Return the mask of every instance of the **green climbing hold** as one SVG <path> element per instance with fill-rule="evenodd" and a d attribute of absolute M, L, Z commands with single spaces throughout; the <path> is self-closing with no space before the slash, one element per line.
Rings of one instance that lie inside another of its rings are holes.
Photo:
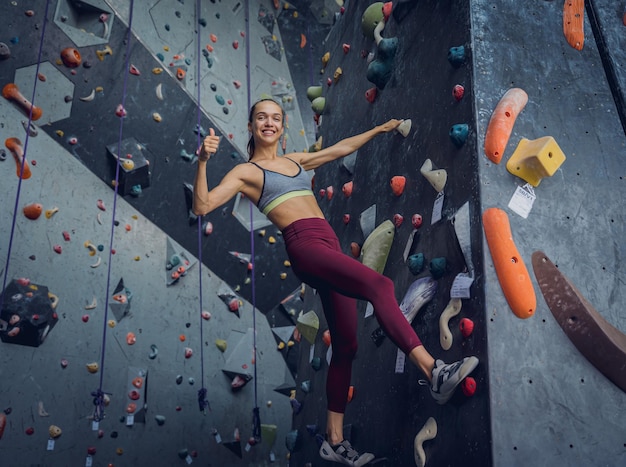
<path fill-rule="evenodd" d="M 216 339 L 215 342 L 216 347 L 222 352 L 225 352 L 227 348 L 227 344 L 226 340 L 220 339 Z"/>
<path fill-rule="evenodd" d="M 277 426 L 272 424 L 261 424 L 261 438 L 266 446 L 271 447 L 275 442 L 277 434 Z"/>
<path fill-rule="evenodd" d="M 312 101 L 312 105 L 311 106 L 313 111 L 318 115 L 324 114 L 323 113 L 325 109 L 326 103 L 326 102 L 324 97 L 317 97 Z"/>
<path fill-rule="evenodd" d="M 395 230 L 395 226 L 390 220 L 386 220 L 377 227 L 366 239 L 361 249 L 361 259 L 363 264 L 380 273 L 384 271 L 387 259 L 393 242 Z"/>
<path fill-rule="evenodd" d="M 382 21 L 384 17 L 383 12 L 383 2 L 375 2 L 368 7 L 365 11 L 362 16 L 362 31 L 363 35 L 370 39 L 374 40 L 374 30 L 380 21 Z"/>
<path fill-rule="evenodd" d="M 444 275 L 446 271 L 447 263 L 445 257 L 440 257 L 432 259 L 429 265 L 429 269 L 431 274 L 434 279 L 439 279 Z"/>
<path fill-rule="evenodd" d="M 460 67 L 465 61 L 465 46 L 458 46 L 456 47 L 451 47 L 448 52 L 448 56 L 447 57 L 450 64 L 454 67 Z"/>
<path fill-rule="evenodd" d="M 221 95 L 217 94 L 216 94 L 215 98 L 218 103 L 218 104 L 223 105 L 225 104 L 225 100 Z"/>
<path fill-rule="evenodd" d="M 311 361 L 311 367 L 316 371 L 320 370 L 322 362 L 321 358 L 319 357 L 314 357 Z"/>
<path fill-rule="evenodd" d="M 301 388 L 303 392 L 308 394 L 310 392 L 311 388 L 311 384 L 310 380 L 306 380 L 301 383 Z"/>
<path fill-rule="evenodd" d="M 312 86 L 308 87 L 306 92 L 308 100 L 312 102 L 314 99 L 322 96 L 322 92 L 323 90 L 322 86 Z"/>
<path fill-rule="evenodd" d="M 298 318 L 296 326 L 299 331 L 310 344 L 314 344 L 317 333 L 319 329 L 319 318 L 313 310 L 301 315 Z"/>
<path fill-rule="evenodd" d="M 413 275 L 417 275 L 423 271 L 424 267 L 425 259 L 423 253 L 419 253 L 411 255 L 407 258 L 407 265 L 410 271 Z"/>

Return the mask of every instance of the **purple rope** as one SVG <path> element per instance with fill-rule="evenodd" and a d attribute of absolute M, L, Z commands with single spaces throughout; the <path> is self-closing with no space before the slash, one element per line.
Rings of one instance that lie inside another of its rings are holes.
<path fill-rule="evenodd" d="M 208 408 L 210 412 L 210 404 L 206 398 L 207 390 L 204 385 L 205 381 L 204 368 L 204 346 L 202 309 L 203 307 L 202 284 L 202 216 L 198 216 L 197 221 L 198 253 L 199 270 L 198 274 L 199 280 L 199 305 L 200 327 L 200 352 L 201 374 L 201 382 L 202 386 L 198 393 L 199 411 L 204 412 Z M 200 98 L 201 98 L 200 74 L 201 60 L 200 22 L 201 14 L 201 1 L 197 0 L 196 7 L 197 49 L 196 77 L 197 93 L 197 147 L 199 148 L 202 143 L 201 126 L 201 119 L 202 115 Z"/>
<path fill-rule="evenodd" d="M 94 404 L 96 407 L 94 413 L 94 420 L 97 421 L 101 420 L 104 413 L 104 392 L 102 391 L 105 369 L 106 339 L 107 333 L 109 302 L 109 298 L 111 283 L 111 267 L 117 203 L 120 168 L 121 163 L 117 158 L 114 188 L 114 197 L 110 235 L 105 301 L 100 364 L 100 371 L 99 386 L 97 390 L 91 393 L 94 398 Z M 125 109 L 125 103 L 127 95 L 127 84 L 130 66 L 130 49 L 131 43 L 134 0 L 130 0 L 130 11 L 126 45 L 125 71 L 124 76 L 121 106 Z M 118 156 L 121 152 L 124 117 L 120 117 L 117 151 Z"/>
<path fill-rule="evenodd" d="M 26 162 L 26 158 L 29 139 L 29 129 L 31 128 L 33 109 L 31 105 L 29 112 L 29 117 L 23 149 L 23 157 L 21 163 L 20 175 L 17 187 L 12 221 L 4 273 L 2 291 L 6 290 L 6 284 L 8 276 L 9 267 L 16 222 L 16 218 L 18 210 L 23 175 Z M 50 0 L 47 0 L 45 10 L 44 17 L 39 46 L 33 90 L 31 99 L 31 103 L 34 104 L 42 53 L 44 39 L 47 22 Z M 4 299 L 4 293 L 0 293 L 0 311 L 2 310 Z"/>
<path fill-rule="evenodd" d="M 255 259 L 254 240 L 253 209 L 252 203 L 249 203 L 250 211 L 250 233 L 251 255 L 250 263 L 252 268 L 251 271 L 252 303 L 253 329 L 254 383 L 254 398 L 253 421 L 253 435 L 255 439 L 261 440 L 259 409 L 258 406 L 257 361 L 256 318 L 256 298 L 255 275 Z M 251 105 L 251 91 L 250 60 L 250 26 L 249 1 L 245 0 L 246 41 L 247 96 L 249 109 Z"/>

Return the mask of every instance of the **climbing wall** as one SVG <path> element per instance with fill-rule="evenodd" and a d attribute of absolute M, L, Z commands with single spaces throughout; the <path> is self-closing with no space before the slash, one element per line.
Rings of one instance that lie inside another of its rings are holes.
<path fill-rule="evenodd" d="M 356 449 L 372 452 L 387 465 L 414 465 L 414 438 L 431 416 L 437 423 L 437 439 L 424 443 L 429 465 L 460 465 L 471 460 L 472 465 L 490 465 L 489 387 L 484 316 L 478 171 L 473 120 L 472 68 L 469 50 L 463 53 L 469 42 L 469 10 L 444 2 L 411 2 L 398 4 L 380 36 L 399 41 L 395 57 L 388 63 L 392 73 L 383 88 L 367 79 L 370 62 L 381 59 L 375 40 L 363 32 L 361 19 L 369 4 L 353 5 L 338 21 L 325 44 L 330 57 L 325 67 L 318 56 L 321 72 L 318 77 L 325 103 L 318 128 L 325 147 L 348 135 L 356 134 L 392 118 L 411 119 L 412 127 L 406 138 L 399 133 L 382 135 L 358 150 L 353 160 L 331 163 L 315 171 L 315 189 L 320 205 L 338 234 L 345 254 L 351 255 L 351 243 L 364 244 L 373 227 L 390 221 L 393 240 L 383 273 L 394 280 L 397 302 L 402 301 L 413 283 L 430 279 L 436 283 L 435 295 L 421 307 L 412 325 L 433 357 L 449 362 L 474 354 L 483 362 L 473 374 L 478 388 L 471 398 L 460 391 L 443 407 L 431 398 L 428 387 L 418 384 L 425 376 L 408 362 L 398 359 L 397 347 L 386 337 L 381 337 L 378 323 L 365 302 L 359 302 L 359 347 L 352 374 L 353 397 L 346 410 L 347 430 Z M 316 437 L 325 432 L 325 376 L 330 348 L 323 341 L 324 321 L 313 345 L 302 340 L 296 399 L 303 405 L 294 420 L 302 448 L 294 454 L 297 465 L 318 461 Z M 462 272 L 475 279 L 458 315 L 449 321 L 453 341 L 448 351 L 440 343 L 439 318 L 451 299 L 453 281 Z M 435 170 L 444 170 L 448 177 L 444 187 L 435 189 L 419 170 L 429 158 Z M 323 311 L 314 290 L 306 289 L 305 310 L 315 310 L 323 321 Z M 466 339 L 458 328 L 462 317 L 474 321 L 474 332 Z M 468 125 L 470 137 L 454 141 L 450 136 L 459 126 Z M 422 254 L 424 259 L 424 269 L 409 269 L 407 259 Z M 405 177 L 404 191 L 396 195 L 391 182 L 396 177 Z M 343 194 L 344 184 L 352 182 L 351 196 Z M 452 95 L 456 85 L 463 86 L 464 95 Z M 421 226 L 414 228 L 413 215 L 421 216 Z M 343 73 L 335 82 L 334 75 L 339 67 Z M 421 300 L 409 294 L 408 303 Z M 319 358 L 323 369 L 316 370 Z"/>

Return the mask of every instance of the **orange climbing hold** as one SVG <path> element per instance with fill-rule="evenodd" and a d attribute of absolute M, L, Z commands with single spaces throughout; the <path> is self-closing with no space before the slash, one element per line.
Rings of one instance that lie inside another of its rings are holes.
<path fill-rule="evenodd" d="M 217 41 L 217 36 L 211 32 L 210 37 L 211 42 L 216 43 Z"/>
<path fill-rule="evenodd" d="M 399 196 L 403 193 L 405 186 L 406 182 L 406 178 L 403 176 L 395 176 L 391 178 L 390 184 L 392 191 L 395 196 Z"/>
<path fill-rule="evenodd" d="M 518 115 L 524 108 L 528 100 L 528 95 L 522 88 L 510 88 L 503 96 L 494 110 L 489 122 L 486 133 L 484 147 L 485 154 L 494 164 L 499 164 L 505 151 L 515 122 Z"/>
<path fill-rule="evenodd" d="M 353 181 L 348 181 L 350 182 L 347 182 L 343 185 L 342 190 L 343 193 L 346 197 L 350 197 L 352 193 L 353 189 Z"/>
<path fill-rule="evenodd" d="M 331 344 L 331 339 L 330 332 L 327 328 L 327 330 L 325 330 L 322 337 L 323 341 L 326 346 L 330 346 Z"/>
<path fill-rule="evenodd" d="M 33 121 L 37 120 L 41 117 L 43 113 L 42 109 L 34 105 L 26 98 L 21 94 L 17 85 L 13 83 L 8 83 L 3 87 L 2 92 L 3 97 L 9 100 L 13 100 L 17 104 L 20 106 L 26 115 L 31 115 L 32 111 L 32 117 L 31 117 Z"/>
<path fill-rule="evenodd" d="M 305 34 L 301 33 L 300 48 L 304 48 L 306 46 L 307 40 Z"/>
<path fill-rule="evenodd" d="M 12 137 L 5 140 L 5 145 L 11 152 L 14 158 L 16 165 L 16 173 L 18 178 L 28 179 L 32 176 L 31 172 L 30 167 L 27 161 L 24 156 L 24 150 L 21 142 L 18 138 Z"/>
<path fill-rule="evenodd" d="M 176 72 L 176 75 L 177 79 L 182 80 L 184 79 L 186 75 L 186 71 L 183 69 L 182 68 L 178 68 Z"/>
<path fill-rule="evenodd" d="M 126 337 L 126 341 L 128 345 L 134 345 L 136 342 L 136 337 L 134 333 L 132 332 L 128 332 Z"/>
<path fill-rule="evenodd" d="M 35 220 L 39 218 L 42 212 L 42 205 L 39 203 L 31 203 L 23 207 L 23 212 L 25 216 L 26 217 L 31 220 Z"/>
<path fill-rule="evenodd" d="M 584 0 L 565 0 L 563 8 L 563 32 L 568 44 L 577 50 L 582 50 L 584 45 Z"/>

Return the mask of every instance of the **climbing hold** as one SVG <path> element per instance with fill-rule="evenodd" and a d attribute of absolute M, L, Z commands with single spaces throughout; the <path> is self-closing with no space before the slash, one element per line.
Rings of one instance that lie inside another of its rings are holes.
<path fill-rule="evenodd" d="M 306 91 L 307 97 L 311 102 L 315 99 L 322 96 L 322 92 L 323 90 L 322 86 L 309 86 Z"/>
<path fill-rule="evenodd" d="M 377 227 L 372 232 L 365 241 L 361 250 L 361 260 L 363 264 L 369 267 L 377 272 L 382 274 L 393 242 L 395 231 L 393 223 L 389 220 L 386 220 Z"/>
<path fill-rule="evenodd" d="M 97 362 L 94 362 L 86 364 L 86 369 L 87 367 L 88 372 L 93 374 L 98 372 L 99 368 L 99 364 Z"/>
<path fill-rule="evenodd" d="M 348 224 L 350 221 L 350 214 L 347 213 L 343 215 L 343 220 L 344 224 Z"/>
<path fill-rule="evenodd" d="M 395 213 L 393 217 L 393 222 L 396 228 L 399 228 L 402 224 L 404 219 L 402 215 L 398 213 Z"/>
<path fill-rule="evenodd" d="M 395 176 L 390 179 L 390 184 L 392 191 L 395 196 L 401 196 L 405 188 L 406 182 L 406 177 L 402 176 Z"/>
<path fill-rule="evenodd" d="M 564 2 L 562 19 L 563 25 L 563 33 L 569 45 L 579 51 L 583 49 L 584 43 L 584 20 L 585 4 L 584 0 L 571 0 Z"/>
<path fill-rule="evenodd" d="M 434 297 L 437 290 L 437 283 L 432 277 L 426 276 L 416 280 L 410 285 L 401 302 L 399 307 L 408 322 L 411 323 L 421 308 Z"/>
<path fill-rule="evenodd" d="M 106 208 L 102 199 L 98 199 L 97 202 L 97 207 L 102 211 L 106 211 Z"/>
<path fill-rule="evenodd" d="M 88 102 L 93 100 L 95 97 L 96 92 L 95 89 L 92 89 L 91 93 L 88 95 L 83 97 L 79 97 L 80 100 L 84 102 Z M 63 132 L 59 130 L 57 131 L 57 135 L 61 137 L 63 136 Z"/>
<path fill-rule="evenodd" d="M 333 79 L 335 83 L 337 83 L 341 77 L 343 73 L 341 67 L 337 67 L 333 75 Z"/>
<path fill-rule="evenodd" d="M 346 182 L 342 187 L 342 191 L 343 193 L 346 197 L 350 197 L 352 193 L 353 189 L 353 181 L 348 181 L 350 182 Z"/>
<path fill-rule="evenodd" d="M 269 236 L 268 239 L 268 243 L 271 244 L 275 244 L 276 242 L 276 241 L 275 237 L 271 236 Z"/>
<path fill-rule="evenodd" d="M 126 338 L 126 343 L 129 345 L 134 345 L 136 342 L 136 337 L 134 333 L 132 332 L 128 332 Z"/>
<path fill-rule="evenodd" d="M 299 316 L 297 320 L 296 328 L 305 338 L 312 346 L 315 342 L 316 337 L 319 329 L 319 318 L 314 311 L 310 311 Z"/>
<path fill-rule="evenodd" d="M 361 247 L 358 243 L 354 242 L 351 242 L 350 247 L 351 253 L 354 258 L 358 258 L 360 256 L 361 252 Z"/>
<path fill-rule="evenodd" d="M 140 393 L 136 390 L 131 390 L 128 395 L 128 397 L 132 400 L 137 400 L 141 397 Z"/>
<path fill-rule="evenodd" d="M 303 405 L 303 403 L 294 398 L 293 398 L 291 399 L 290 400 L 290 405 L 291 403 L 293 413 L 297 415 L 298 414 L 302 411 Z"/>
<path fill-rule="evenodd" d="M 136 411 L 137 407 L 136 403 L 129 403 L 126 408 L 126 412 L 129 414 L 134 414 Z"/>
<path fill-rule="evenodd" d="M 422 216 L 419 214 L 413 214 L 411 221 L 414 229 L 417 229 L 421 227 L 423 220 Z"/>
<path fill-rule="evenodd" d="M 131 64 L 129 66 L 129 72 L 134 75 L 138 76 L 142 73 L 140 71 L 135 65 Z"/>
<path fill-rule="evenodd" d="M 152 115 L 153 120 L 158 123 L 162 121 L 162 117 L 159 113 L 155 112 Z M 132 168 L 130 169 L 126 169 L 128 170 L 132 170 Z M 133 166 L 134 168 L 134 164 L 133 162 Z M 132 162 L 131 160 L 130 162 Z"/>
<path fill-rule="evenodd" d="M 134 377 L 131 383 L 135 388 L 139 389 L 143 386 L 144 378 L 140 376 Z"/>
<path fill-rule="evenodd" d="M 377 96 L 377 88 L 375 87 L 369 88 L 371 89 L 366 90 L 365 95 L 366 100 L 370 103 L 373 103 L 375 100 Z"/>
<path fill-rule="evenodd" d="M 217 37 L 213 32 L 212 34 L 211 32 L 210 37 L 211 42 L 216 43 L 217 41 Z"/>
<path fill-rule="evenodd" d="M 319 357 L 314 357 L 311 361 L 311 367 L 316 371 L 318 371 L 321 367 L 321 358 Z"/>
<path fill-rule="evenodd" d="M 7 83 L 2 89 L 2 96 L 6 99 L 11 100 L 21 107 L 23 112 L 31 117 L 32 120 L 39 120 L 43 114 L 41 108 L 34 105 L 27 99 L 22 94 L 16 84 L 12 83 Z"/>
<path fill-rule="evenodd" d="M 297 429 L 288 432 L 285 438 L 285 443 L 286 447 L 289 452 L 295 452 L 299 448 L 300 442 L 300 437 Z"/>
<path fill-rule="evenodd" d="M 166 420 L 166 417 L 162 415 L 155 415 L 155 420 L 158 426 L 163 426 Z"/>
<path fill-rule="evenodd" d="M 437 433 L 437 423 L 433 417 L 429 417 L 424 425 L 417 434 L 414 440 L 414 459 L 417 467 L 424 467 L 426 464 L 426 455 L 423 447 L 423 443 L 436 437 Z"/>
<path fill-rule="evenodd" d="M 25 434 L 29 436 L 33 434 L 34 434 L 34 428 L 32 427 L 28 427 L 27 429 L 26 427 Z"/>
<path fill-rule="evenodd" d="M 329 201 L 332 199 L 334 194 L 334 190 L 333 186 L 328 186 L 326 189 L 326 196 Z"/>
<path fill-rule="evenodd" d="M 115 111 L 115 115 L 121 118 L 122 118 L 126 117 L 127 113 L 125 109 L 122 104 L 118 104 Z"/>
<path fill-rule="evenodd" d="M 203 319 L 208 321 L 211 317 L 211 315 L 209 311 L 203 310 L 201 313 L 202 320 Z"/>
<path fill-rule="evenodd" d="M 304 48 L 306 46 L 307 40 L 305 34 L 301 33 L 300 40 L 300 48 Z"/>
<path fill-rule="evenodd" d="M 462 306 L 462 302 L 460 298 L 451 298 L 448 304 L 440 316 L 439 322 L 440 336 L 440 345 L 444 350 L 448 350 L 451 348 L 453 341 L 453 336 L 449 327 L 449 320 L 459 314 Z"/>
<path fill-rule="evenodd" d="M 420 173 L 426 178 L 434 189 L 439 193 L 444 189 L 447 179 L 447 173 L 445 169 L 435 169 L 431 160 L 427 158 L 420 169 Z"/>
<path fill-rule="evenodd" d="M 61 428 L 55 425 L 50 425 L 49 430 L 48 430 L 50 438 L 55 439 L 61 436 L 62 432 Z"/>
<path fill-rule="evenodd" d="M 431 260 L 429 264 L 429 270 L 434 279 L 438 279 L 442 277 L 445 273 L 447 268 L 447 262 L 445 257 L 438 257 Z"/>
<path fill-rule="evenodd" d="M 410 271 L 413 275 L 417 275 L 423 271 L 425 261 L 423 253 L 419 253 L 411 255 L 407 258 L 407 265 Z"/>
<path fill-rule="evenodd" d="M 0 42 L 0 60 L 4 60 L 9 58 L 11 55 L 10 50 L 7 44 L 2 42 Z"/>
<path fill-rule="evenodd" d="M 330 346 L 331 344 L 331 337 L 330 332 L 328 329 L 323 332 L 322 339 L 324 343 L 326 346 Z"/>
<path fill-rule="evenodd" d="M 60 254 L 62 253 L 62 249 L 61 245 L 57 245 L 59 244 L 53 246 L 53 251 L 58 254 Z"/>
<path fill-rule="evenodd" d="M 465 339 L 466 338 L 468 337 L 472 334 L 474 327 L 474 323 L 471 319 L 467 318 L 462 318 L 459 324 L 459 328 L 461 333 Z"/>
<path fill-rule="evenodd" d="M 152 73 L 156 75 L 160 75 L 163 71 L 163 68 L 159 67 L 155 67 L 152 69 Z"/>
<path fill-rule="evenodd" d="M 361 23 L 361 27 L 363 35 L 370 39 L 374 40 L 374 31 L 378 24 L 384 20 L 383 7 L 383 2 L 375 2 L 369 6 L 364 12 L 362 16 Z"/>
<path fill-rule="evenodd" d="M 407 137 L 411 129 L 412 123 L 411 119 L 405 119 L 397 126 L 396 131 L 402 135 L 402 136 Z"/>
<path fill-rule="evenodd" d="M 55 214 L 59 211 L 59 209 L 58 207 L 54 207 L 54 208 L 46 210 L 45 212 L 45 216 L 48 220 L 49 219 Z"/>
<path fill-rule="evenodd" d="M 311 389 L 311 382 L 310 380 L 306 380 L 302 382 L 300 387 L 304 393 L 309 393 Z"/>
<path fill-rule="evenodd" d="M 535 140 L 521 139 L 516 149 L 505 165 L 510 173 L 519 177 L 534 186 L 538 186 L 542 179 L 553 175 L 566 159 L 565 155 L 553 137 L 546 136 Z"/>
<path fill-rule="evenodd" d="M 447 58 L 449 62 L 453 67 L 457 68 L 461 66 L 465 61 L 466 56 L 465 55 L 465 47 L 461 45 L 462 46 L 452 47 L 449 49 Z"/>
<path fill-rule="evenodd" d="M 466 124 L 454 124 L 449 131 L 449 135 L 453 143 L 457 148 L 461 148 L 464 144 L 467 139 L 469 132 L 469 126 Z"/>
<path fill-rule="evenodd" d="M 492 258 L 495 270 L 504 295 L 511 309 L 516 316 L 522 319 L 530 318 L 534 313 L 536 306 L 536 297 L 530 276 L 522 258 L 514 242 L 507 213 L 503 210 L 498 208 L 488 208 L 483 213 L 482 219 L 485 236 Z"/>
<path fill-rule="evenodd" d="M 149 359 L 153 360 L 154 359 L 157 357 L 158 353 L 158 349 L 156 345 L 152 344 L 150 347 Z"/>
<path fill-rule="evenodd" d="M 116 325 L 116 321 L 113 319 L 109 319 L 107 323 L 110 328 L 114 328 Z"/>
<path fill-rule="evenodd" d="M 114 53 L 113 52 L 110 46 L 108 45 L 107 44 L 103 50 L 96 50 L 96 54 L 99 60 L 102 61 L 103 61 L 105 56 L 107 55 L 111 55 Z"/>
<path fill-rule="evenodd" d="M 203 231 L 206 236 L 210 235 L 213 231 L 213 224 L 209 221 L 207 221 L 203 226 Z"/>
<path fill-rule="evenodd" d="M 190 359 L 193 354 L 193 350 L 191 348 L 187 347 L 184 350 L 184 355 L 186 359 Z"/>
<path fill-rule="evenodd" d="M 82 61 L 81 55 L 77 49 L 71 47 L 67 47 L 61 51 L 60 55 L 64 65 L 70 68 L 75 68 L 79 66 Z"/>
<path fill-rule="evenodd" d="M 322 115 L 325 109 L 326 105 L 326 99 L 323 97 L 318 97 L 312 100 L 311 106 L 312 110 L 318 115 Z"/>
<path fill-rule="evenodd" d="M 177 376 L 175 380 L 176 384 L 178 385 L 182 384 L 183 378 L 183 376 L 181 375 L 177 375 Z"/>
<path fill-rule="evenodd" d="M 470 376 L 469 376 L 465 378 L 464 379 L 461 384 L 461 388 L 463 393 L 466 397 L 470 397 L 474 395 L 476 391 L 477 387 L 477 386 L 476 382 L 474 378 Z"/>
<path fill-rule="evenodd" d="M 42 212 L 43 208 L 41 204 L 39 203 L 31 203 L 24 206 L 23 211 L 24 214 L 28 219 L 35 220 L 39 218 Z"/>
<path fill-rule="evenodd" d="M 344 54 L 347 54 L 350 50 L 351 46 L 348 44 L 343 42 L 342 47 Z"/>
<path fill-rule="evenodd" d="M 16 166 L 16 173 L 18 177 L 24 180 L 29 179 L 32 175 L 30 167 L 25 157 L 24 153 L 24 149 L 21 142 L 18 138 L 12 137 L 5 140 L 5 145 L 11 152 L 13 156 Z"/>
<path fill-rule="evenodd" d="M 86 323 L 89 321 L 89 316 L 88 314 L 84 314 L 81 319 L 82 319 L 83 322 Z"/>
<path fill-rule="evenodd" d="M 506 149 L 516 118 L 523 109 L 528 101 L 528 95 L 522 88 L 510 88 L 502 97 L 496 106 L 490 118 L 485 135 L 484 151 L 486 156 L 495 164 L 499 164 Z"/>
<path fill-rule="evenodd" d="M 185 77 L 186 75 L 186 71 L 182 68 L 178 67 L 176 71 L 176 75 L 177 79 L 182 81 Z"/>
<path fill-rule="evenodd" d="M 322 65 L 325 68 L 328 63 L 330 59 L 330 52 L 327 51 L 322 57 L 321 59 Z"/>
<path fill-rule="evenodd" d="M 390 38 L 380 38 L 377 31 L 385 22 L 381 22 L 375 31 L 378 49 L 376 59 L 369 63 L 366 74 L 366 78 L 375 85 L 379 89 L 384 89 L 391 77 L 393 69 L 393 63 L 398 47 L 398 40 L 396 37 Z"/>
<path fill-rule="evenodd" d="M 350 385 L 348 391 L 347 398 L 347 402 L 351 402 L 353 400 L 355 393 L 355 389 L 353 385 Z"/>
<path fill-rule="evenodd" d="M 465 90 L 463 86 L 459 84 L 457 84 L 453 87 L 452 94 L 454 98 L 457 102 L 461 100 L 463 98 Z"/>

